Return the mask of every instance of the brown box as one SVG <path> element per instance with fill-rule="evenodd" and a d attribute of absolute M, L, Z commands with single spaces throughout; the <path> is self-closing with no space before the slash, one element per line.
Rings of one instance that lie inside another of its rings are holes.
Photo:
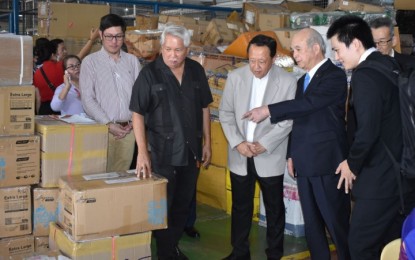
<path fill-rule="evenodd" d="M 89 119 L 83 118 L 79 116 L 73 116 L 63 119 L 58 119 L 47 116 L 38 116 L 35 118 L 37 134 L 41 136 L 41 178 L 40 185 L 43 187 L 58 187 L 58 181 L 59 177 L 67 175 L 76 175 L 92 173 L 101 173 L 106 171 L 108 136 L 108 126 L 99 124 Z"/>
<path fill-rule="evenodd" d="M 136 24 L 135 29 L 140 30 L 153 30 L 158 28 L 159 15 L 149 14 L 147 15 L 137 15 L 136 18 Z"/>
<path fill-rule="evenodd" d="M 17 258 L 13 257 L 22 254 L 29 254 L 34 252 L 34 240 L 33 236 L 29 235 L 25 235 L 27 236 L 22 236 L 14 237 L 10 238 L 0 239 L 0 260 L 5 260 L 10 258 L 15 259 Z"/>
<path fill-rule="evenodd" d="M 28 185 L 39 183 L 40 154 L 39 150 L 40 144 L 40 140 L 39 136 L 32 135 L 28 136 L 18 136 L 0 137 L 0 187 L 4 187 Z"/>
<path fill-rule="evenodd" d="M 228 43 L 232 42 L 235 38 L 235 37 L 232 30 L 228 28 L 228 25 L 226 20 L 222 19 L 212 19 L 206 29 L 206 33 L 203 37 L 202 42 L 205 44 L 216 45 L 224 43 Z"/>
<path fill-rule="evenodd" d="M 344 11 L 353 11 L 368 12 L 381 13 L 386 12 L 384 8 L 380 6 L 368 4 L 356 1 L 344 0 L 337 0 L 327 6 L 325 10 L 326 11 L 335 11 L 339 10 Z"/>
<path fill-rule="evenodd" d="M 155 175 L 150 179 L 138 180 L 134 173 L 132 176 L 118 177 L 110 179 L 94 179 L 93 177 L 98 175 L 88 175 L 82 176 L 62 177 L 59 183 L 60 189 L 60 197 L 59 222 L 63 228 L 71 237 L 75 241 L 142 232 L 158 229 L 162 229 L 167 227 L 167 209 L 166 188 L 167 180 Z M 93 178 L 89 180 L 85 179 Z"/>
<path fill-rule="evenodd" d="M 256 31 L 260 30 L 259 25 L 259 20 L 260 14 L 269 14 L 284 13 L 288 12 L 286 6 L 273 4 L 257 3 L 246 2 L 244 3 L 243 4 L 243 18 L 246 25 L 249 29 L 250 30 Z"/>
<path fill-rule="evenodd" d="M 34 248 L 36 253 L 40 253 L 47 252 L 50 250 L 49 247 L 49 234 L 46 236 L 44 236 L 34 237 Z M 49 231 L 49 226 L 48 229 Z"/>
<path fill-rule="evenodd" d="M 394 0 L 394 6 L 396 10 L 415 10 L 415 1 L 411 0 Z"/>
<path fill-rule="evenodd" d="M 283 48 L 289 50 L 291 46 L 292 37 L 299 31 L 299 29 L 283 28 L 279 29 L 273 30 L 277 37 L 279 41 Z"/>
<path fill-rule="evenodd" d="M 4 87 L 0 87 L 0 135 L 34 135 L 35 88 L 32 86 L 6 86 Z M 3 72 L 0 68 L 0 74 Z"/>
<path fill-rule="evenodd" d="M 160 30 L 130 30 L 126 32 L 125 44 L 127 45 L 128 52 L 140 58 L 148 59 L 152 60 L 156 57 L 160 50 L 160 38 L 162 31 Z"/>
<path fill-rule="evenodd" d="M 258 26 L 261 31 L 265 31 L 272 30 L 279 28 L 289 27 L 289 13 L 270 14 L 261 13 L 259 16 L 258 22 Z"/>
<path fill-rule="evenodd" d="M 57 250 L 58 249 L 64 254 L 74 260 L 91 260 L 112 259 L 117 260 L 132 259 L 151 259 L 151 249 L 150 245 L 151 241 L 151 232 L 138 233 L 124 236 L 104 237 L 99 239 L 82 241 L 80 242 L 75 242 L 66 234 L 62 228 L 54 223 L 50 223 L 50 247 Z"/>
<path fill-rule="evenodd" d="M 49 222 L 56 222 L 58 218 L 58 204 L 59 188 L 34 188 L 33 191 L 33 235 L 38 237 L 39 236 L 49 236 Z"/>
<path fill-rule="evenodd" d="M 75 4 L 77 3 L 62 3 L 43 1 L 38 3 L 38 34 L 41 36 L 48 36 L 52 35 L 58 37 L 64 38 L 69 37 L 89 37 L 91 28 L 98 28 L 101 17 L 109 13 L 110 5 Z"/>
<path fill-rule="evenodd" d="M 18 236 L 30 234 L 32 230 L 31 215 L 31 194 L 29 186 L 21 186 L 19 187 L 0 188 L 0 238 Z"/>
<path fill-rule="evenodd" d="M 0 86 L 21 85 L 28 85 L 32 84 L 33 74 L 33 41 L 32 37 L 28 36 L 17 35 L 11 34 L 0 34 L 0 45 L 2 49 L 0 53 Z"/>

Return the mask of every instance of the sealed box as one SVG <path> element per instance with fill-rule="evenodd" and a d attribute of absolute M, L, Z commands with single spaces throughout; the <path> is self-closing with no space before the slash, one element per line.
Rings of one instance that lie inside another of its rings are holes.
<path fill-rule="evenodd" d="M 18 236 L 30 234 L 32 230 L 31 217 L 31 192 L 29 186 L 22 186 L 20 187 L 0 188 L 0 238 Z"/>
<path fill-rule="evenodd" d="M 338 11 L 336 10 L 345 11 L 355 11 L 373 13 L 384 13 L 385 9 L 381 6 L 369 4 L 357 1 L 349 0 L 335 0 L 335 1 L 328 5 L 325 9 L 325 11 Z"/>
<path fill-rule="evenodd" d="M 151 249 L 150 245 L 151 241 L 151 232 L 145 232 L 122 236 L 108 237 L 104 237 L 99 239 L 89 240 L 78 242 L 73 241 L 64 231 L 64 230 L 55 223 L 50 223 L 50 246 L 52 249 L 59 250 L 64 254 L 74 260 L 91 260 L 112 259 L 116 260 L 133 259 L 151 259 Z"/>
<path fill-rule="evenodd" d="M 110 7 L 109 5 L 78 4 L 74 3 L 61 3 L 45 1 L 39 2 L 38 3 L 38 35 L 47 37 L 52 35 L 59 38 L 74 37 L 89 37 L 91 28 L 99 28 L 100 18 L 109 13 Z"/>
<path fill-rule="evenodd" d="M 40 253 L 47 252 L 50 250 L 49 247 L 49 234 L 46 236 L 35 236 L 34 239 L 34 248 L 36 253 Z M 49 231 L 49 226 L 48 229 Z M 53 223 L 52 221 L 51 223 Z"/>
<path fill-rule="evenodd" d="M 415 10 L 415 1 L 411 0 L 394 0 L 394 6 L 396 10 Z"/>
<path fill-rule="evenodd" d="M 33 236 L 29 235 L 25 235 L 27 236 L 21 236 L 8 238 L 0 239 L 0 259 L 4 260 L 8 259 L 12 257 L 15 259 L 13 256 L 16 256 L 22 254 L 26 254 L 33 253 L 34 251 L 34 240 Z"/>
<path fill-rule="evenodd" d="M 106 171 L 108 136 L 108 128 L 106 125 L 98 124 L 94 121 L 77 115 L 63 118 L 52 118 L 48 116 L 39 116 L 35 118 L 36 126 L 36 131 L 41 138 L 41 178 L 40 185 L 43 187 L 57 187 L 59 177 L 67 175 L 76 175 L 92 173 L 101 173 Z"/>
<path fill-rule="evenodd" d="M 167 227 L 167 209 L 166 188 L 167 180 L 156 175 L 148 179 L 138 179 L 135 174 L 127 176 L 113 176 L 113 178 L 97 179 L 100 174 L 94 174 L 92 175 L 62 177 L 59 182 L 60 192 L 60 206 L 58 219 L 63 228 L 71 237 L 75 241 L 142 232 L 158 229 L 162 229 Z"/>
<path fill-rule="evenodd" d="M 228 28 L 228 24 L 226 20 L 224 19 L 220 19 L 216 18 L 211 20 L 206 29 L 206 34 L 203 35 L 203 37 L 202 41 L 204 44 L 213 45 L 223 44 L 232 42 L 235 38 L 234 34 L 232 30 Z"/>
<path fill-rule="evenodd" d="M 28 185 L 39 183 L 40 153 L 39 149 L 40 145 L 40 140 L 39 136 L 33 135 L 28 136 L 16 136 L 0 137 L 0 187 L 4 187 Z"/>
<path fill-rule="evenodd" d="M 0 53 L 0 86 L 23 85 L 28 85 L 32 84 L 33 74 L 33 40 L 31 36 L 26 36 L 10 34 L 0 34 L 0 45 L 2 49 Z"/>
<path fill-rule="evenodd" d="M 34 188 L 33 191 L 33 235 L 38 237 L 39 236 L 49 236 L 49 222 L 56 222 L 58 218 L 58 204 L 59 188 Z"/>
<path fill-rule="evenodd" d="M 35 96 L 35 88 L 32 86 L 2 86 L 0 89 L 0 135 L 33 135 L 34 133 Z M 0 75 L 3 71 L 0 68 Z"/>

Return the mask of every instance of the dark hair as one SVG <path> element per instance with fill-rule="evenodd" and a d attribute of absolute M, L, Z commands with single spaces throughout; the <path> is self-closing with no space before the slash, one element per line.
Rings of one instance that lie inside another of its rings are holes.
<path fill-rule="evenodd" d="M 371 28 L 376 29 L 380 28 L 381 27 L 386 27 L 389 29 L 391 38 L 393 35 L 394 37 L 394 26 L 392 20 L 388 17 L 377 17 L 377 18 L 370 20 L 369 24 Z"/>
<path fill-rule="evenodd" d="M 65 56 L 65 58 L 63 60 L 62 66 L 63 64 L 63 69 L 65 70 L 67 69 L 66 65 L 69 59 L 73 59 L 73 58 L 78 60 L 79 63 L 81 63 L 81 59 L 78 56 L 74 55 L 70 54 L 72 55 L 69 55 Z"/>
<path fill-rule="evenodd" d="M 45 61 L 50 59 L 52 54 L 52 49 L 50 41 L 46 38 L 38 38 L 35 43 L 35 45 L 33 49 L 33 55 L 38 57 L 37 58 L 36 65 L 40 65 Z"/>
<path fill-rule="evenodd" d="M 251 45 L 261 46 L 265 46 L 269 48 L 271 58 L 274 58 L 275 54 L 276 56 L 277 43 L 275 39 L 271 37 L 264 35 L 260 34 L 252 38 L 247 47 L 247 51 L 249 54 L 249 50 Z"/>
<path fill-rule="evenodd" d="M 65 42 L 61 39 L 58 38 L 54 39 L 50 41 L 52 54 L 56 54 L 58 49 L 59 44 L 63 43 Z"/>
<path fill-rule="evenodd" d="M 126 30 L 126 24 L 122 17 L 119 16 L 115 14 L 109 14 L 107 15 L 106 15 L 101 18 L 99 30 L 102 32 L 111 27 L 116 27 L 120 26 L 124 34 Z"/>
<path fill-rule="evenodd" d="M 358 39 L 362 44 L 366 50 L 372 47 L 375 47 L 375 45 L 369 25 L 361 18 L 357 16 L 353 15 L 346 15 L 339 18 L 332 23 L 328 30 L 327 34 L 327 38 L 329 39 L 335 36 L 337 36 L 338 41 L 344 43 L 348 48 L 354 39 Z"/>

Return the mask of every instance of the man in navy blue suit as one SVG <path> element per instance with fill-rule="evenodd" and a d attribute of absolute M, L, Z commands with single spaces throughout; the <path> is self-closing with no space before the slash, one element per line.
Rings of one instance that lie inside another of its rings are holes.
<path fill-rule="evenodd" d="M 294 167 L 296 175 L 299 193 L 304 217 L 306 238 L 312 259 L 321 260 L 330 259 L 330 252 L 325 229 L 329 231 L 337 250 L 338 259 L 346 260 L 350 258 L 347 240 L 349 227 L 350 205 L 350 196 L 336 187 L 340 177 L 334 173 L 338 164 L 346 158 L 347 150 L 347 142 L 345 124 L 345 106 L 347 94 L 347 80 L 344 71 L 333 64 L 330 60 L 325 58 L 325 44 L 323 38 L 317 31 L 308 28 L 300 31 L 293 37 L 291 44 L 294 58 L 299 66 L 308 72 L 298 80 L 295 99 L 256 108 L 246 113 L 243 117 L 255 122 L 260 122 L 269 116 L 271 123 L 276 124 L 284 120 L 293 119 L 293 126 L 288 149 L 288 166 L 290 174 L 294 176 Z"/>

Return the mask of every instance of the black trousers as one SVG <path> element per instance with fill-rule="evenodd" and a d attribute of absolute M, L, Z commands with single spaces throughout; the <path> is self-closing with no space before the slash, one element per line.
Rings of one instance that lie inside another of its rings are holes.
<path fill-rule="evenodd" d="M 297 177 L 297 182 L 301 205 L 302 207 L 305 225 L 305 234 L 308 247 L 311 255 L 311 259 L 316 260 L 330 260 L 330 252 L 326 232 L 326 226 L 336 247 L 338 260 L 346 260 L 350 259 L 348 243 L 348 237 L 351 202 L 349 194 L 345 194 L 344 190 L 337 190 L 337 184 L 339 179 L 339 175 L 332 174 L 312 177 Z"/>
<path fill-rule="evenodd" d="M 349 240 L 351 259 L 356 260 L 376 260 L 380 259 L 380 255 L 383 248 L 386 244 L 395 239 L 400 237 L 403 223 L 405 216 L 400 213 L 400 199 L 398 195 L 394 197 L 385 199 L 366 199 L 356 198 L 351 218 Z M 408 212 L 415 207 L 415 191 L 405 194 L 405 208 L 408 214 Z"/>
<path fill-rule="evenodd" d="M 231 172 L 232 199 L 231 234 L 231 243 L 233 247 L 232 253 L 234 256 L 249 259 L 248 255 L 250 255 L 249 244 L 248 240 L 252 222 L 253 210 L 253 202 L 256 180 L 258 180 L 262 191 L 264 203 L 266 211 L 267 229 L 266 238 L 268 246 L 266 252 L 268 259 L 280 259 L 283 255 L 284 230 L 285 226 L 285 208 L 283 200 L 283 175 L 274 177 L 259 177 L 256 170 L 253 158 L 248 158 L 247 170 L 248 172 L 247 176 L 241 176 Z"/>
<path fill-rule="evenodd" d="M 173 255 L 184 230 L 185 225 L 189 216 L 190 206 L 196 187 L 196 184 L 199 172 L 197 165 L 192 153 L 189 151 L 188 166 L 173 166 L 156 164 L 152 161 L 152 167 L 154 172 L 168 179 L 167 190 L 168 212 L 168 228 L 160 230 L 153 231 L 153 234 L 156 241 L 157 248 L 157 252 L 159 259 L 170 259 Z"/>

